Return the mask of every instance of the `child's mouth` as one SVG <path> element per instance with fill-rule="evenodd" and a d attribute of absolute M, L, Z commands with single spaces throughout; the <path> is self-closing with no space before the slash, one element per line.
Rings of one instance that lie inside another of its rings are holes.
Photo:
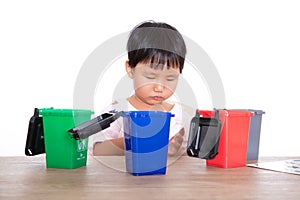
<path fill-rule="evenodd" d="M 156 101 L 163 101 L 165 99 L 163 97 L 159 96 L 153 96 L 152 99 L 154 99 Z"/>

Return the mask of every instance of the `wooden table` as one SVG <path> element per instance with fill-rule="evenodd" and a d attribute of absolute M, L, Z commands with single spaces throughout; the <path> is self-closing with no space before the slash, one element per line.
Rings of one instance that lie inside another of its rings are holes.
<path fill-rule="evenodd" d="M 121 199 L 192 199 L 273 199 L 300 199 L 300 176 L 296 175 L 248 167 L 226 169 L 206 166 L 205 161 L 195 158 L 184 156 L 177 160 L 168 160 L 169 163 L 166 175 L 145 176 L 133 176 L 125 172 L 124 156 L 100 157 L 88 157 L 87 166 L 75 169 L 50 169 L 45 167 L 45 159 L 44 155 L 32 157 L 0 157 L 0 199 L 54 199 Z M 287 158 L 276 158 L 276 160 L 281 160 Z"/>

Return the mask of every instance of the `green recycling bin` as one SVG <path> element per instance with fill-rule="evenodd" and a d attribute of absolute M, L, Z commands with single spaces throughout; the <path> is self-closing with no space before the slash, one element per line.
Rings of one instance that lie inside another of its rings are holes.
<path fill-rule="evenodd" d="M 68 130 L 78 125 L 91 119 L 93 112 L 89 110 L 71 109 L 39 109 L 39 113 L 43 116 L 43 121 L 44 135 L 46 158 L 46 164 L 47 168 L 61 168 L 70 169 L 77 168 L 82 166 L 86 166 L 88 145 L 88 138 L 79 140 L 75 140 L 68 132 Z"/>

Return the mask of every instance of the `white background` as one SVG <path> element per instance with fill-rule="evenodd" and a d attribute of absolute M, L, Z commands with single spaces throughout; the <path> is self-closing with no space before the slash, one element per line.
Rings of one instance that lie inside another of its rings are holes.
<path fill-rule="evenodd" d="M 213 61 L 222 79 L 225 90 L 227 108 L 249 108 L 263 110 L 267 113 L 263 116 L 261 133 L 260 156 L 300 156 L 299 115 L 300 109 L 298 105 L 300 101 L 299 92 L 300 79 L 298 73 L 300 65 L 299 55 L 300 51 L 300 7 L 297 1 L 284 0 L 280 1 L 199 1 L 195 4 L 190 1 L 164 1 L 160 0 L 144 1 L 84 1 L 0 1 L 0 71 L 1 102 L 0 107 L 1 127 L 0 156 L 24 155 L 24 150 L 29 120 L 33 113 L 34 107 L 72 108 L 74 87 L 77 76 L 82 65 L 91 52 L 105 41 L 118 34 L 129 31 L 137 24 L 145 20 L 151 19 L 168 23 L 176 27 L 180 32 L 194 41 L 201 46 Z M 211 109 L 209 93 L 201 86 L 201 76 L 198 81 L 200 87 L 195 87 L 199 108 L 206 109 Z M 97 92 L 95 99 L 97 109 L 105 105 L 111 97 L 112 85 L 100 86 L 102 97 Z M 114 64 L 119 69 L 112 74 L 118 76 L 124 75 L 123 60 L 119 59 Z M 193 74 L 186 65 L 183 74 L 188 80 Z M 197 81 L 193 81 L 191 85 L 196 85 Z"/>

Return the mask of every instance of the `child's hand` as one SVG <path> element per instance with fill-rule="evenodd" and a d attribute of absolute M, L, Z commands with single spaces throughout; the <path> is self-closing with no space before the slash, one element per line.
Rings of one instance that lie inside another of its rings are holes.
<path fill-rule="evenodd" d="M 182 151 L 180 151 L 178 150 L 182 149 L 183 137 L 185 133 L 184 128 L 181 129 L 181 130 L 170 139 L 168 149 L 168 155 L 172 155 L 170 156 L 176 155 Z"/>

